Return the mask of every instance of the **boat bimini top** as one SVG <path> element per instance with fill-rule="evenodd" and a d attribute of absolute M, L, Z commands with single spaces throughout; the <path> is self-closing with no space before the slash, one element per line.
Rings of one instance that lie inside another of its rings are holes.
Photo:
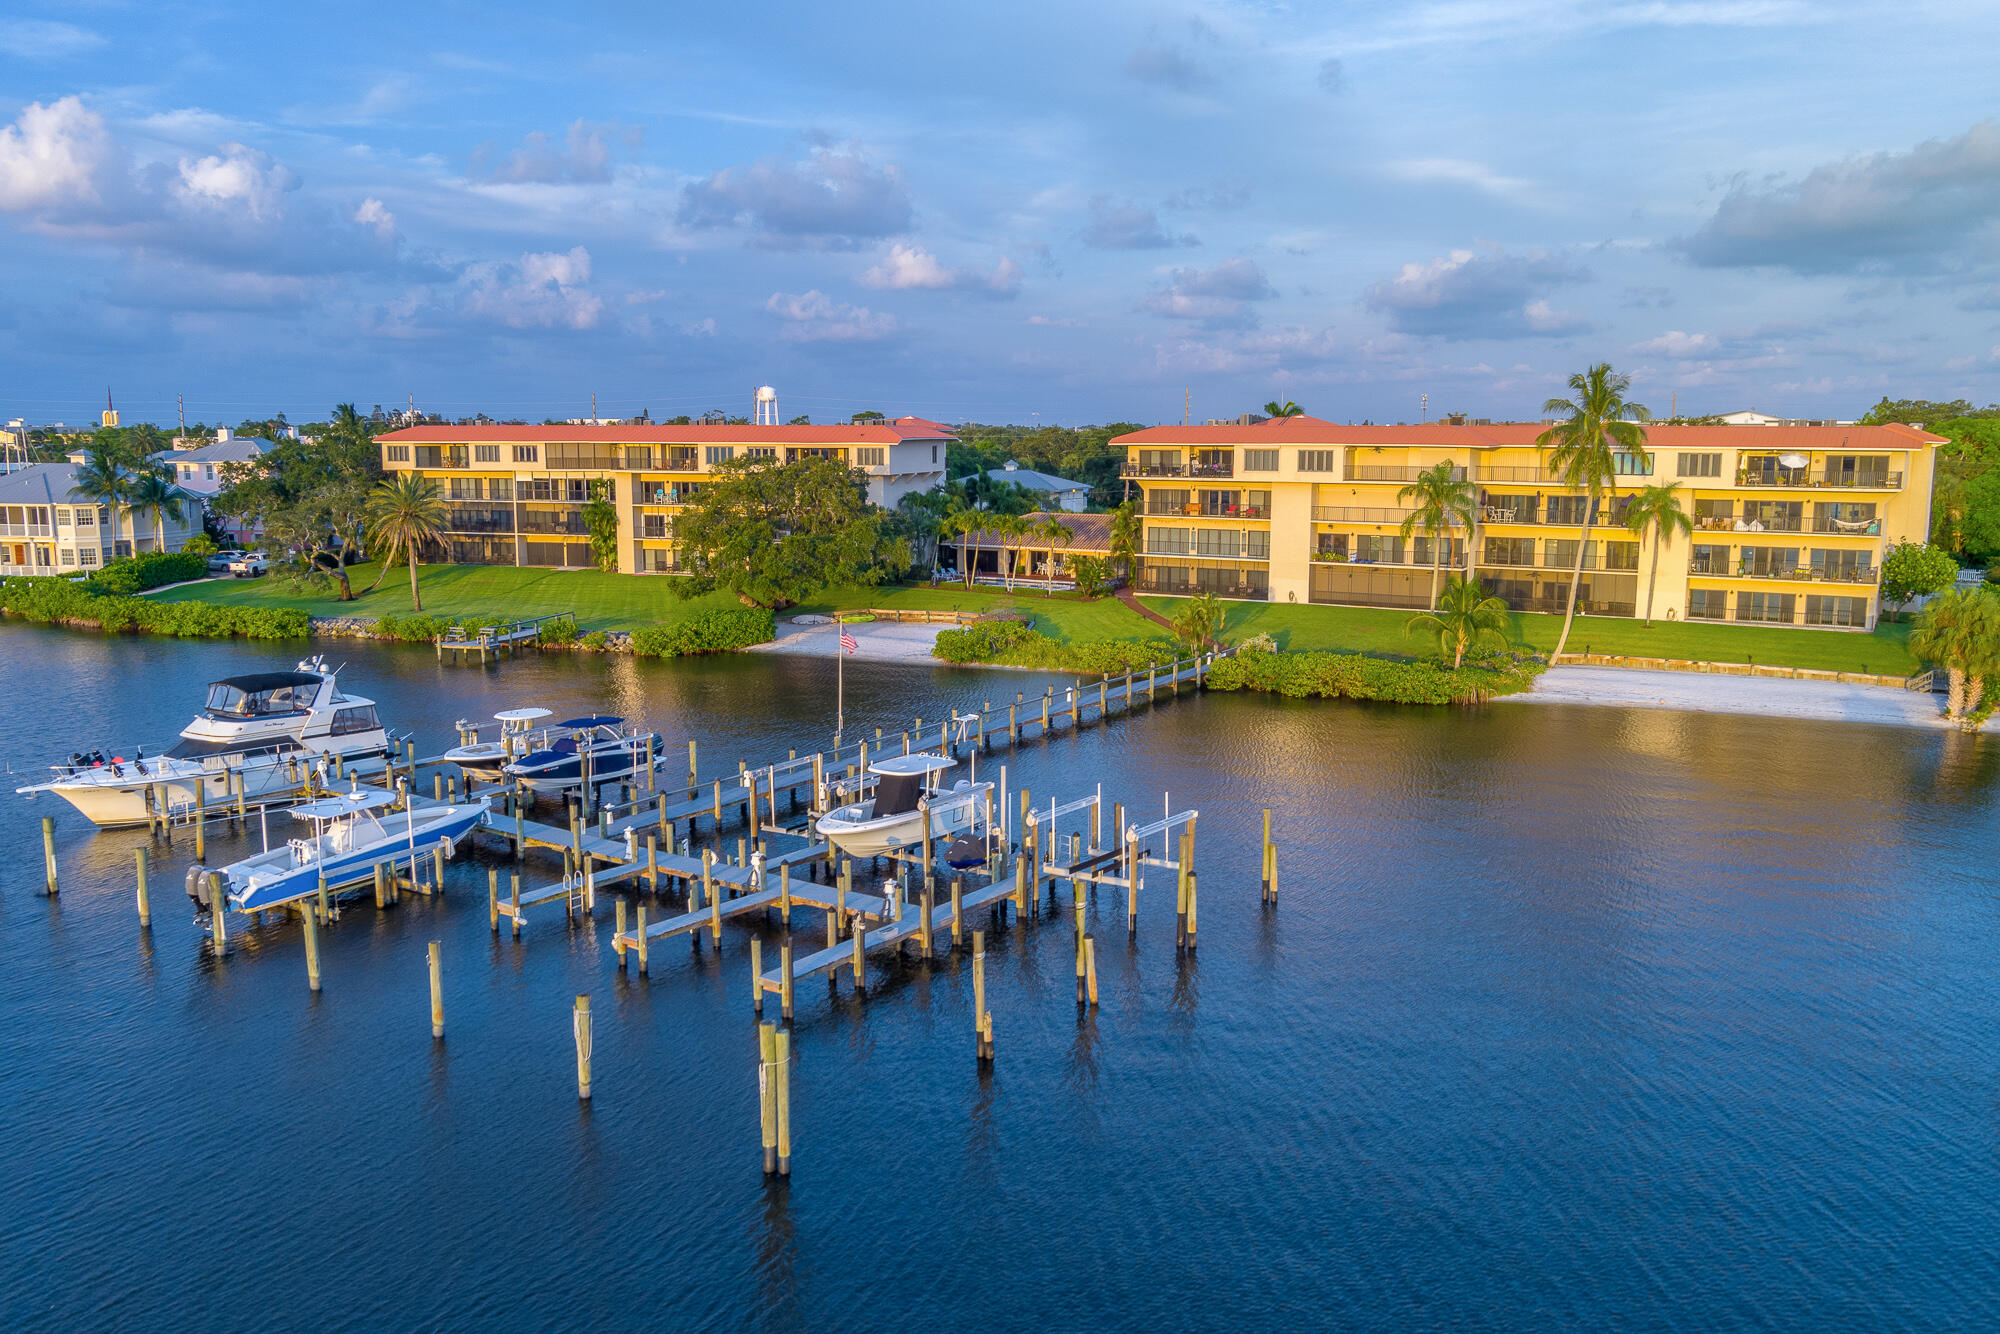
<path fill-rule="evenodd" d="M 871 765 L 868 772 L 877 778 L 871 819 L 915 811 L 926 792 L 928 776 L 956 767 L 956 761 L 942 755 L 921 753 L 891 758 Z"/>
<path fill-rule="evenodd" d="M 294 818 L 318 821 L 334 820 L 355 813 L 387 807 L 396 801 L 395 794 L 378 788 L 356 789 L 347 793 L 336 794 L 292 807 L 290 812 Z"/>

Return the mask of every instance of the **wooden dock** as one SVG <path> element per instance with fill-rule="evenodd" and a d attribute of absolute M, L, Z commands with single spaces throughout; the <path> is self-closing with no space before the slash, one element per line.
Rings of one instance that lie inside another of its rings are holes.
<path fill-rule="evenodd" d="M 482 663 L 538 641 L 544 626 L 567 623 L 571 634 L 575 634 L 576 624 L 574 613 L 566 612 L 514 621 L 498 625 L 482 627 L 475 633 L 469 633 L 461 627 L 452 627 L 434 641 L 440 663 L 450 652 L 452 661 L 463 662 L 472 656 Z"/>

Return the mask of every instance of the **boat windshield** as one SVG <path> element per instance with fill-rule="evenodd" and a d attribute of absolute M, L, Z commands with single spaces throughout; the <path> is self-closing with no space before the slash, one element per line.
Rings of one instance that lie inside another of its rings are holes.
<path fill-rule="evenodd" d="M 881 775 L 878 782 L 872 813 L 873 818 L 913 812 L 924 793 L 924 773 Z"/>
<path fill-rule="evenodd" d="M 209 713 L 243 718 L 276 715 L 302 711 L 309 707 L 314 688 L 295 684 L 285 684 L 259 689 L 248 689 L 227 681 L 214 684 L 209 691 L 206 708 Z"/>

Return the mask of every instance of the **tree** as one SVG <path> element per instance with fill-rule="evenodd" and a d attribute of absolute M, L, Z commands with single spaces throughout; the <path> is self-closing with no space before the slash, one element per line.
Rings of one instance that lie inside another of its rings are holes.
<path fill-rule="evenodd" d="M 135 509 L 150 510 L 154 518 L 156 547 L 160 551 L 166 551 L 165 517 L 170 515 L 177 523 L 182 521 L 187 497 L 174 482 L 171 473 L 157 465 L 150 465 L 137 472 L 131 482 L 129 500 Z"/>
<path fill-rule="evenodd" d="M 1454 576 L 1447 585 L 1434 611 L 1416 614 L 1406 622 L 1406 634 L 1421 629 L 1434 633 L 1441 654 L 1450 654 L 1454 671 L 1461 667 L 1466 651 L 1484 639 L 1494 639 L 1506 644 L 1511 621 L 1506 603 L 1500 598 L 1488 595 L 1478 581 Z"/>
<path fill-rule="evenodd" d="M 1117 564 L 1121 576 L 1129 580 L 1133 574 L 1140 546 L 1142 527 L 1137 502 L 1127 501 L 1112 511 L 1109 538 L 1109 553 L 1111 560 Z"/>
<path fill-rule="evenodd" d="M 795 426 L 811 425 L 809 415 L 800 415 L 787 421 L 786 425 Z"/>
<path fill-rule="evenodd" d="M 870 410 L 866 410 L 853 413 L 850 419 L 850 424 L 865 424 L 885 421 L 885 417 L 882 412 Z"/>
<path fill-rule="evenodd" d="M 944 534 L 943 519 L 954 508 L 951 496 L 941 488 L 907 492 L 897 502 L 897 516 L 915 546 L 915 565 L 927 573 L 937 567 L 939 540 Z"/>
<path fill-rule="evenodd" d="M 1474 485 L 1447 460 L 1421 472 L 1411 484 L 1400 489 L 1396 496 L 1399 503 L 1412 502 L 1414 507 L 1401 523 L 1401 535 L 1406 542 L 1420 528 L 1432 544 L 1433 568 L 1429 605 L 1436 608 L 1444 553 L 1453 528 L 1470 530 L 1476 501 Z"/>
<path fill-rule="evenodd" d="M 1049 542 L 1052 549 L 1059 548 L 1067 549 L 1074 540 L 1074 532 L 1056 514 L 1050 513 L 1038 524 L 1033 526 L 1031 534 Z M 1054 571 L 1054 562 L 1052 558 L 1049 574 L 1053 577 Z"/>
<path fill-rule="evenodd" d="M 1553 653 L 1562 654 L 1573 623 L 1589 535 L 1601 499 L 1614 493 L 1618 452 L 1643 453 L 1647 434 L 1639 424 L 1650 417 L 1644 406 L 1625 400 L 1631 378 L 1614 372 L 1608 364 L 1600 363 L 1568 378 L 1573 399 L 1551 398 L 1544 405 L 1545 414 L 1567 418 L 1536 437 L 1538 446 L 1550 449 L 1548 466 L 1569 486 L 1585 491 L 1582 522 L 1563 626 Z"/>
<path fill-rule="evenodd" d="M 110 514 L 114 547 L 121 529 L 120 518 L 130 510 L 135 481 L 125 466 L 120 438 L 107 438 L 93 443 L 88 449 L 85 460 L 75 471 L 73 486 L 74 493 L 102 505 Z"/>
<path fill-rule="evenodd" d="M 1648 580 L 1645 625 L 1651 627 L 1661 541 L 1664 535 L 1677 534 L 1685 537 L 1693 531 L 1694 519 L 1681 507 L 1676 484 L 1645 486 L 1631 498 L 1624 516 L 1625 526 L 1643 541 L 1648 529 L 1652 536 L 1651 569 Z"/>
<path fill-rule="evenodd" d="M 588 531 L 591 549 L 600 569 L 606 572 L 615 572 L 618 567 L 618 544 L 619 520 L 617 508 L 606 494 L 604 483 L 592 483 L 590 500 L 582 507 L 581 514 Z"/>
<path fill-rule="evenodd" d="M 1110 565 L 1104 558 L 1088 555 L 1074 555 L 1068 561 L 1069 568 L 1079 590 L 1085 597 L 1094 598 L 1102 596 L 1109 588 Z"/>
<path fill-rule="evenodd" d="M 1226 621 L 1226 605 L 1212 593 L 1204 592 L 1187 600 L 1174 619 L 1175 630 L 1180 641 L 1199 653 L 1220 636 Z"/>
<path fill-rule="evenodd" d="M 2000 666 L 2000 598 L 1982 588 L 1943 592 L 1920 613 L 1910 635 L 1909 648 L 1914 655 L 1948 673 L 1947 716 L 1965 726 L 1968 713 L 1978 708 L 1986 676 Z"/>
<path fill-rule="evenodd" d="M 1933 425 L 1950 419 L 1980 416 L 2000 416 L 2000 405 L 1989 405 L 1984 409 L 1978 409 L 1968 400 L 1962 399 L 1947 401 L 1911 400 L 1892 400 L 1885 396 L 1866 414 L 1858 420 L 1857 425 L 1881 425 L 1893 423 Z"/>
<path fill-rule="evenodd" d="M 1006 565 L 1005 576 L 1005 587 L 1011 594 L 1016 575 L 1020 548 L 1023 540 L 1032 530 L 1032 525 L 1020 514 L 988 515 L 984 529 L 998 537 Z"/>
<path fill-rule="evenodd" d="M 370 494 L 366 508 L 367 530 L 371 547 L 380 548 L 381 569 L 386 572 L 399 552 L 406 556 L 409 570 L 413 611 L 422 612 L 417 570 L 421 546 L 438 541 L 445 529 L 448 511 L 436 483 L 413 472 L 397 474 L 380 482 Z"/>
<path fill-rule="evenodd" d="M 1275 400 L 1267 402 L 1264 406 L 1264 413 L 1271 418 L 1290 418 L 1304 415 L 1303 410 L 1295 403 L 1288 400 L 1281 403 Z"/>
<path fill-rule="evenodd" d="M 747 606 L 774 608 L 790 606 L 829 586 L 879 583 L 892 571 L 910 568 L 910 544 L 885 532 L 884 512 L 866 502 L 865 478 L 837 459 L 809 455 L 785 464 L 772 457 L 740 457 L 716 466 L 702 489 L 674 519 L 673 534 L 689 577 L 670 581 L 672 592 L 686 598 L 725 588 Z"/>
<path fill-rule="evenodd" d="M 1959 572 L 1958 563 L 1946 552 L 1928 543 L 1903 542 L 1892 545 L 1885 554 L 1881 566 L 1880 585 L 1883 602 L 1895 604 L 1899 614 L 1904 604 L 1914 598 L 1942 591 L 1955 583 Z"/>
<path fill-rule="evenodd" d="M 976 575 L 977 545 L 972 539 L 984 529 L 987 517 L 983 512 L 960 504 L 947 511 L 939 520 L 940 536 L 957 536 L 959 573 L 965 587 L 969 592 L 974 586 Z"/>
<path fill-rule="evenodd" d="M 297 577 L 308 579 L 330 572 L 340 583 L 340 601 L 350 601 L 354 596 L 344 565 L 344 550 L 350 553 L 361 538 L 371 486 L 383 475 L 372 423 L 347 402 L 336 406 L 325 429 L 305 441 L 285 440 L 259 459 L 225 463 L 221 470 L 224 487 L 213 501 L 215 512 L 262 524 L 277 550 L 296 555 L 302 563 Z"/>

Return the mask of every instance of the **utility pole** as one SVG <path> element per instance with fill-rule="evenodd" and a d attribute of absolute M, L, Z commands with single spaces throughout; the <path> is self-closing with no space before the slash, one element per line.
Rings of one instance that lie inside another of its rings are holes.
<path fill-rule="evenodd" d="M 1184 405 L 1183 426 L 1191 425 L 1191 386 L 1184 386 Z"/>
<path fill-rule="evenodd" d="M 186 433 L 185 418 L 184 395 L 177 392 L 177 412 L 178 422 L 177 435 L 184 438 Z"/>

